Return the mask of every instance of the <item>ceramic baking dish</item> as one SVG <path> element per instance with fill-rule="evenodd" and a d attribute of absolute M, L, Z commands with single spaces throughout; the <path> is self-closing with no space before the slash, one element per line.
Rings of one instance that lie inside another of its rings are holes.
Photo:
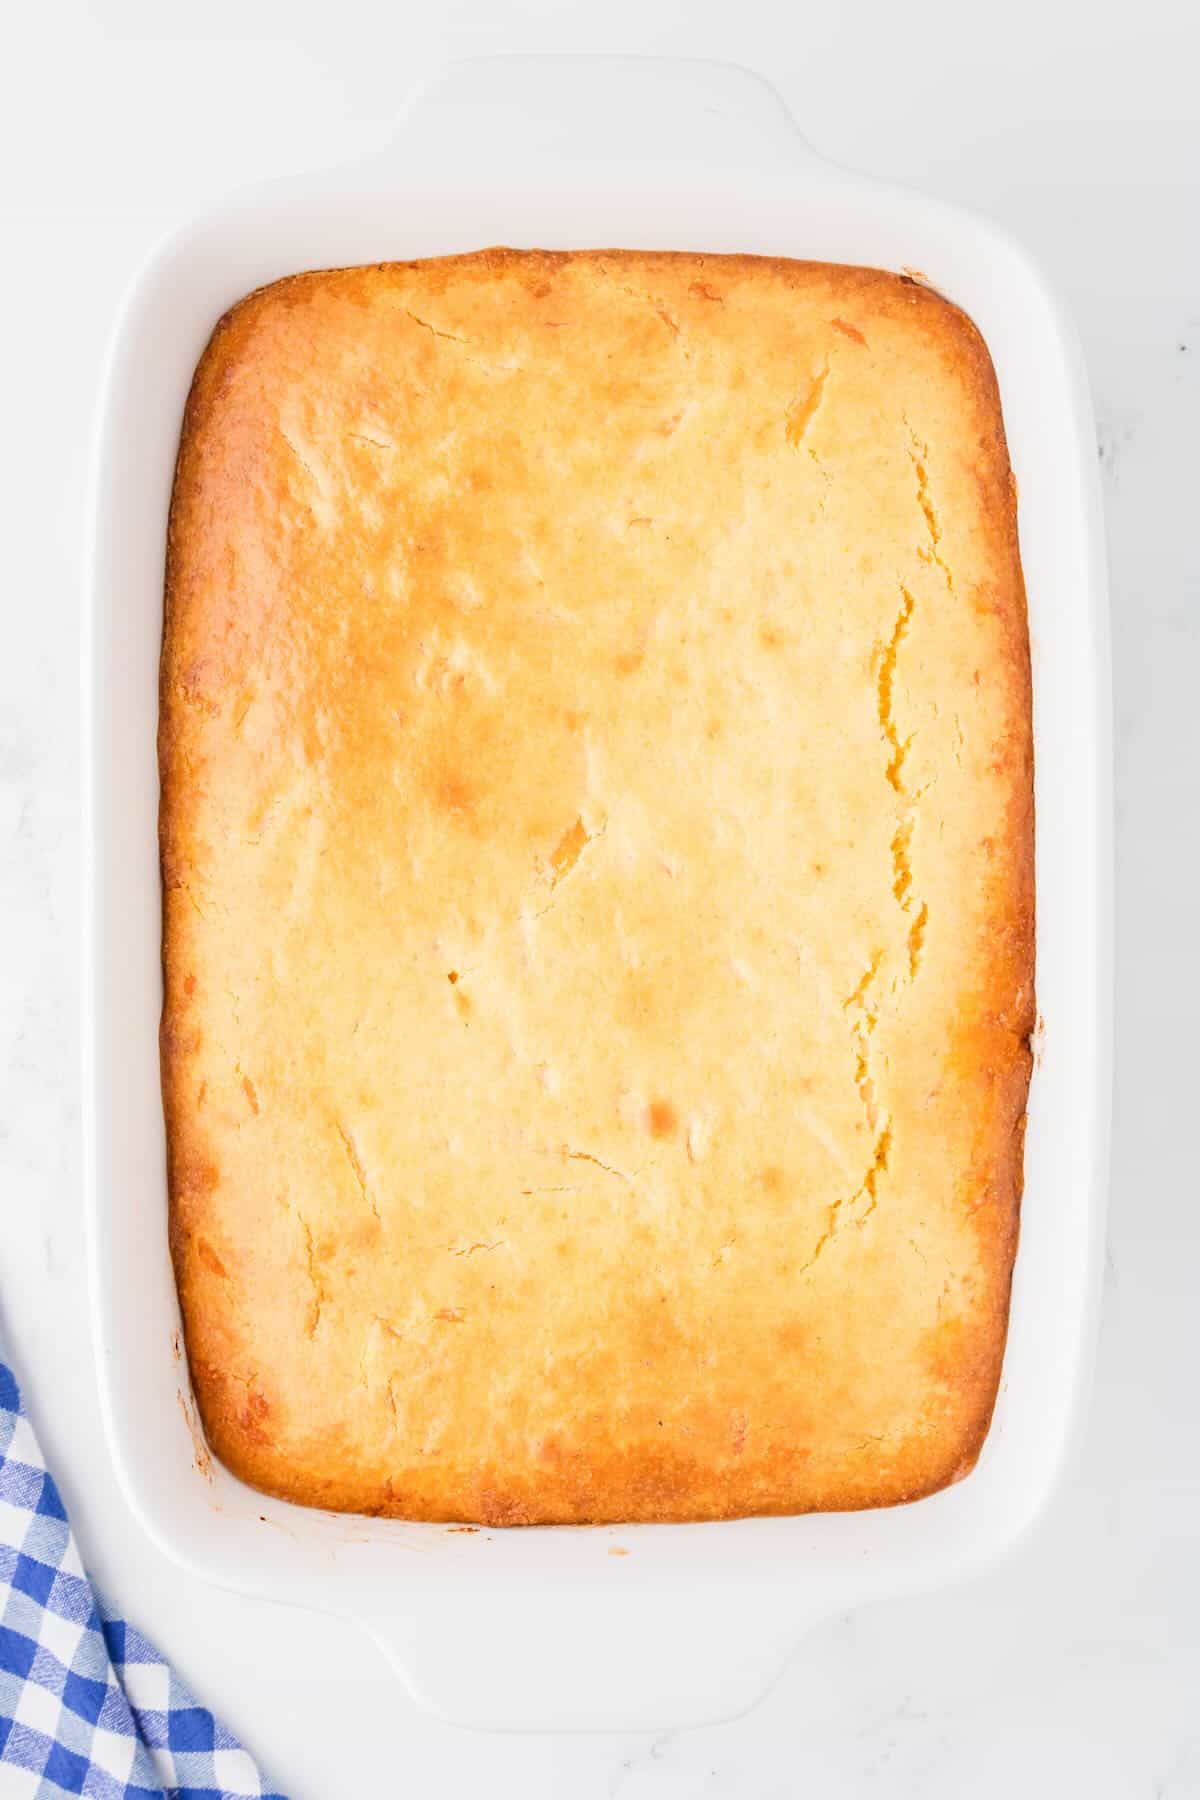
<path fill-rule="evenodd" d="M 1101 1260 L 1110 1052 L 1110 747 L 1108 635 L 1093 423 L 1080 353 L 1062 312 L 1023 252 L 994 228 L 951 208 L 830 166 L 810 152 L 772 88 L 732 66 L 653 60 L 489 59 L 454 66 L 407 109 L 389 146 L 361 165 L 256 188 L 175 234 L 139 275 L 118 322 L 107 372 L 96 456 L 85 677 L 89 878 L 85 1041 L 91 1262 L 104 1412 L 112 1454 L 134 1513 L 161 1549 L 194 1572 L 235 1589 L 355 1617 L 374 1632 L 417 1697 L 443 1716 L 477 1726 L 660 1728 L 742 1711 L 766 1689 L 806 1627 L 830 1612 L 960 1578 L 1009 1548 L 1044 1508 L 1063 1467 L 1085 1396 Z M 995 1421 L 976 1471 L 948 1492 L 890 1511 L 700 1525 L 476 1532 L 320 1514 L 264 1499 L 209 1462 L 195 1427 L 169 1258 L 157 1040 L 161 987 L 155 736 L 165 525 L 183 404 L 194 367 L 217 317 L 247 290 L 297 270 L 455 252 L 496 243 L 760 252 L 915 270 L 973 315 L 995 357 L 1020 501 L 1020 534 L 1031 616 L 1036 744 L 1039 1035 L 1029 1114 L 1024 1211 L 1007 1350 Z"/>

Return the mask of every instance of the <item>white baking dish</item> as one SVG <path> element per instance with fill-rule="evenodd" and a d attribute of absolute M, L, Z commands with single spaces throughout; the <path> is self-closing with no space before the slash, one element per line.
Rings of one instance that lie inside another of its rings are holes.
<path fill-rule="evenodd" d="M 743 1710 L 763 1692 L 806 1627 L 829 1612 L 960 1577 L 1013 1544 L 1047 1503 L 1080 1416 L 1099 1288 L 1110 1059 L 1110 780 L 1108 634 L 1093 425 L 1080 355 L 1063 314 L 1022 252 L 997 230 L 950 208 L 833 168 L 811 154 L 772 89 L 733 67 L 700 63 L 541 58 L 458 64 L 410 106 L 388 148 L 362 165 L 255 189 L 176 234 L 135 281 L 112 344 L 97 451 L 85 677 L 90 857 L 85 1031 L 91 1258 L 104 1407 L 111 1450 L 135 1514 L 160 1547 L 188 1568 L 230 1587 L 355 1617 L 375 1632 L 418 1698 L 444 1716 L 477 1726 L 642 1728 L 704 1721 Z M 1019 495 L 1036 689 L 1039 1046 L 1030 1104 L 1024 1213 L 1003 1382 L 992 1430 L 977 1470 L 955 1488 L 909 1507 L 871 1513 L 707 1525 L 479 1532 L 323 1515 L 264 1499 L 197 1455 L 168 1250 L 157 1040 L 160 988 L 155 736 L 165 521 L 181 416 L 191 373 L 217 316 L 248 289 L 299 269 L 437 254 L 496 243 L 763 252 L 918 270 L 974 316 L 995 356 Z"/>

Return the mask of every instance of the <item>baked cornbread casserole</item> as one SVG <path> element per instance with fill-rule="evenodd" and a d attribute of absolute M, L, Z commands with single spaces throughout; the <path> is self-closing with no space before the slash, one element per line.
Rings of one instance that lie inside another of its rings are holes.
<path fill-rule="evenodd" d="M 694 1519 L 878 1506 L 921 1497 L 969 1472 L 985 1439 L 999 1377 L 1017 1232 L 1033 1006 L 1033 820 L 1030 675 L 1013 487 L 991 359 L 970 320 L 921 284 L 873 270 L 748 257 L 500 251 L 298 276 L 251 294 L 221 320 L 197 370 L 184 424 L 170 520 L 160 734 L 165 990 L 162 1042 L 173 1251 L 195 1392 L 212 1449 L 253 1486 L 306 1504 L 408 1518 L 500 1524 Z"/>

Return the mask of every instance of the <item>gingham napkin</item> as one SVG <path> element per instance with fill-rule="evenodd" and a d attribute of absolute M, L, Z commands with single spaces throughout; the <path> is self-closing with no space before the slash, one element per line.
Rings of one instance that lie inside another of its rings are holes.
<path fill-rule="evenodd" d="M 55 1482 L 46 1468 L 12 1371 L 0 1360 L 0 1800 L 57 1800 L 64 1795 L 109 1800 L 281 1800 L 240 1745 L 195 1699 L 151 1645 L 99 1601 L 83 1569 Z"/>

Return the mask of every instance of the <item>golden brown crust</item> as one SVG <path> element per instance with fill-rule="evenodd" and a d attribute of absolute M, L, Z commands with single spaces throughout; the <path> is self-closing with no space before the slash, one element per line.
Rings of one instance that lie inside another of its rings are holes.
<path fill-rule="evenodd" d="M 165 993 L 162 1056 L 175 1262 L 195 1390 L 212 1448 L 248 1482 L 305 1503 L 402 1516 L 495 1523 L 699 1518 L 886 1504 L 918 1497 L 966 1473 L 984 1441 L 999 1376 L 1017 1229 L 1033 996 L 1033 843 L 1030 675 L 1014 494 L 991 360 L 970 320 L 924 286 L 876 271 L 746 257 L 501 251 L 297 277 L 252 294 L 221 320 L 196 374 L 183 431 L 170 524 L 160 730 Z"/>

